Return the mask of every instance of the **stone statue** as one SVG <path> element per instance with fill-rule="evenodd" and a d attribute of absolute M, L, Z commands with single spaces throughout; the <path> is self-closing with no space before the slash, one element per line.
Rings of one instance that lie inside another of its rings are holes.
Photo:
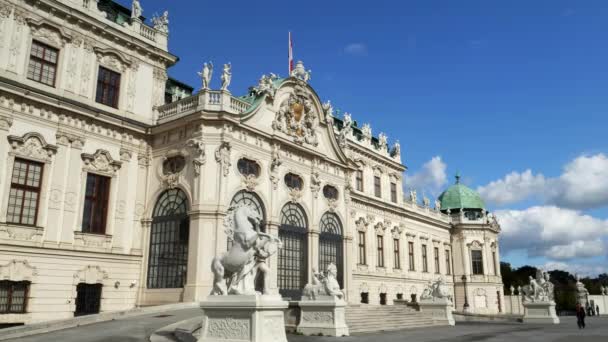
<path fill-rule="evenodd" d="M 379 146 L 382 151 L 384 151 L 387 149 L 388 143 L 388 138 L 386 134 L 381 132 L 379 135 Z"/>
<path fill-rule="evenodd" d="M 169 21 L 168 17 L 169 15 L 168 11 L 164 11 L 163 15 L 159 17 L 160 16 L 154 16 L 152 19 L 153 24 L 155 29 L 161 32 L 168 34 L 169 33 L 168 24 L 169 26 Z"/>
<path fill-rule="evenodd" d="M 201 77 L 202 83 L 202 89 L 209 89 L 210 83 L 212 77 L 213 71 L 213 64 L 214 63 L 210 62 L 209 63 L 205 63 L 203 64 L 203 68 L 201 72 L 198 72 L 199 77 Z"/>
<path fill-rule="evenodd" d="M 327 116 L 333 116 L 334 114 L 334 109 L 332 105 L 330 100 L 329 100 L 323 104 L 322 107 L 324 111 Z"/>
<path fill-rule="evenodd" d="M 132 2 L 132 6 L 131 11 L 132 9 L 131 18 L 136 19 L 138 19 L 142 16 L 143 12 L 143 8 L 142 8 L 139 0 L 133 0 Z"/>
<path fill-rule="evenodd" d="M 221 78 L 222 83 L 221 88 L 222 91 L 228 91 L 228 86 L 230 85 L 232 76 L 231 69 L 231 63 L 226 63 L 228 64 L 224 64 L 223 71 Z"/>
<path fill-rule="evenodd" d="M 275 79 L 276 80 L 280 78 L 274 73 L 270 73 L 270 76 L 262 75 L 258 83 L 258 87 L 253 87 L 252 90 L 255 96 L 260 96 L 266 94 L 272 99 L 276 93 L 277 89 L 274 83 Z"/>
<path fill-rule="evenodd" d="M 450 301 L 452 300 L 450 293 L 449 287 L 447 285 L 443 276 L 441 276 L 434 282 L 430 280 L 426 287 L 420 296 L 420 300 L 425 301 L 434 301 L 438 299 L 446 299 Z"/>
<path fill-rule="evenodd" d="M 297 78 L 307 83 L 310 80 L 311 76 L 311 72 L 310 70 L 306 71 L 302 61 L 298 61 L 295 67 L 292 71 L 290 76 L 293 77 Z"/>
<path fill-rule="evenodd" d="M 436 199 L 434 204 L 435 206 L 435 210 L 439 211 L 441 208 L 441 204 L 440 200 Z"/>
<path fill-rule="evenodd" d="M 425 208 L 429 208 L 430 206 L 430 199 L 425 196 L 423 198 L 423 205 Z"/>
<path fill-rule="evenodd" d="M 550 277 L 549 273 L 541 270 L 537 270 L 536 277 L 529 276 L 529 284 L 520 289 L 520 294 L 522 294 L 524 302 L 549 302 L 554 300 L 554 285 L 550 281 Z"/>
<path fill-rule="evenodd" d="M 578 274 L 576 277 L 577 280 L 576 285 L 576 301 L 584 307 L 588 307 L 588 300 L 589 292 L 585 287 L 585 285 L 580 281 L 580 277 Z"/>
<path fill-rule="evenodd" d="M 343 122 L 343 126 L 339 133 L 339 138 L 338 136 L 339 143 L 342 148 L 347 148 L 348 144 L 348 139 L 352 134 L 352 124 L 353 122 L 351 114 L 345 112 Z"/>
<path fill-rule="evenodd" d="M 400 157 L 401 153 L 400 141 L 396 141 L 391 149 L 390 156 L 394 158 L 399 157 Z"/>
<path fill-rule="evenodd" d="M 327 268 L 326 274 L 318 273 L 313 269 L 313 279 L 311 284 L 306 285 L 303 291 L 303 296 L 311 300 L 315 300 L 322 299 L 322 297 L 332 297 L 340 300 L 344 299 L 344 294 L 339 285 L 337 278 L 337 268 L 335 264 L 331 263 Z"/>
<path fill-rule="evenodd" d="M 259 227 L 262 217 L 252 206 L 241 204 L 230 208 L 224 222 L 227 235 L 232 238 L 233 243 L 229 251 L 220 256 L 213 259 L 211 269 L 214 275 L 214 283 L 211 295 L 255 295 L 255 278 L 259 272 L 264 278 L 263 294 L 269 294 L 270 271 L 265 259 L 276 253 L 277 249 L 282 247 L 281 241 L 276 237 L 261 232 Z"/>
<path fill-rule="evenodd" d="M 368 142 L 371 141 L 372 137 L 372 130 L 371 125 L 366 123 L 366 124 L 363 125 L 362 130 L 364 141 Z"/>
<path fill-rule="evenodd" d="M 515 289 L 513 285 L 511 285 L 509 289 L 510 291 L 510 295 L 515 295 Z"/>
<path fill-rule="evenodd" d="M 417 194 L 416 190 L 410 190 L 410 201 L 415 204 L 417 203 Z"/>

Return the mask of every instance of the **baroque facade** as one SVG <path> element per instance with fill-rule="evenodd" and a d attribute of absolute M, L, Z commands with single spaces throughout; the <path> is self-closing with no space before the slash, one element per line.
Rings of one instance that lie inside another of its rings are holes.
<path fill-rule="evenodd" d="M 503 297 L 499 266 L 498 225 L 475 193 L 458 182 L 444 193 L 442 203 L 402 192 L 404 167 L 398 142 L 390 146 L 385 134 L 373 135 L 370 125 L 359 127 L 348 114 L 338 118 L 329 102 L 323 103 L 309 83 L 310 75 L 300 62 L 290 77 L 265 76 L 243 97 L 229 93 L 230 65 L 225 66 L 222 90 L 202 89 L 192 95 L 192 88 L 167 77 L 167 69 L 178 61 L 168 50 L 168 14 L 153 19 L 154 25 L 147 25 L 139 7 L 133 12 L 107 0 L 0 0 L 0 157 L 0 294 L 0 324 L 30 323 L 91 313 L 129 309 L 137 306 L 202 300 L 211 292 L 213 276 L 208 268 L 214 256 L 223 253 L 231 242 L 223 224 L 228 210 L 239 203 L 253 206 L 264 217 L 259 229 L 280 237 L 284 247 L 270 260 L 272 288 L 296 303 L 315 270 L 323 270 L 331 263 L 338 265 L 338 278 L 350 304 L 391 305 L 395 299 L 415 300 L 427 283 L 442 275 L 454 292 L 455 309 L 483 313 L 500 313 Z"/>

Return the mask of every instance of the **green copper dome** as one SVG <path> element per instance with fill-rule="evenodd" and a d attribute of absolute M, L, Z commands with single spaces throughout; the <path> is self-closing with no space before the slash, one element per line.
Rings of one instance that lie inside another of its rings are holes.
<path fill-rule="evenodd" d="M 438 198 L 441 203 L 441 210 L 444 211 L 449 209 L 453 210 L 462 208 L 467 209 L 485 209 L 485 204 L 478 193 L 466 186 L 460 183 L 460 176 L 456 174 L 456 183 L 443 192 Z"/>

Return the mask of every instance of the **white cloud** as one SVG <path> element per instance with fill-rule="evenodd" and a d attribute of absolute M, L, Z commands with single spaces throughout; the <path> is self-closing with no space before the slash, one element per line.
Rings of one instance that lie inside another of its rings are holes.
<path fill-rule="evenodd" d="M 362 56 L 367 55 L 368 50 L 366 45 L 362 43 L 351 43 L 344 48 L 344 51 L 348 54 L 354 55 L 357 56 Z"/>
<path fill-rule="evenodd" d="M 507 175 L 502 179 L 492 182 L 484 186 L 480 186 L 477 190 L 486 201 L 499 205 L 511 204 L 525 200 L 532 197 L 538 197 L 546 203 L 574 209 L 586 209 L 608 206 L 608 157 L 602 153 L 591 156 L 580 156 L 565 165 L 563 172 L 559 177 L 547 178 L 541 174 L 533 174 L 531 170 L 527 170 L 521 173 L 513 172 Z"/>
<path fill-rule="evenodd" d="M 436 197 L 443 189 L 447 182 L 446 170 L 447 166 L 442 160 L 440 156 L 436 156 L 422 166 L 421 170 L 414 174 L 405 176 L 405 184 L 406 188 L 415 189 L 420 193 L 428 193 L 431 195 Z"/>
<path fill-rule="evenodd" d="M 608 233 L 608 220 L 603 220 L 584 214 L 577 210 L 565 209 L 552 206 L 537 206 L 522 210 L 502 210 L 496 212 L 503 231 L 501 235 L 501 246 L 504 252 L 512 250 L 525 250 L 531 257 L 543 256 L 553 260 L 571 260 L 577 258 L 586 258 L 607 255 L 607 246 L 604 240 Z"/>

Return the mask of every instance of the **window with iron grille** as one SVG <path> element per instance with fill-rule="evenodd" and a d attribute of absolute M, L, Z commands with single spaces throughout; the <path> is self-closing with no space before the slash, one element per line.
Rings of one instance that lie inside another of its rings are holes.
<path fill-rule="evenodd" d="M 356 190 L 361 192 L 364 190 L 363 187 L 363 171 L 361 170 L 357 170 L 356 173 Z"/>
<path fill-rule="evenodd" d="M 287 173 L 284 179 L 286 184 L 289 189 L 296 189 L 300 190 L 303 189 L 303 181 L 301 177 L 297 175 L 292 173 Z"/>
<path fill-rule="evenodd" d="M 308 225 L 305 213 L 300 205 L 293 203 L 288 203 L 283 208 L 281 212 L 281 225 L 279 229 L 279 237 L 283 243 L 283 247 L 278 251 L 278 269 L 277 274 L 279 290 L 280 294 L 285 298 L 289 298 L 293 300 L 299 300 L 302 294 L 302 290 L 306 285 L 308 281 Z"/>
<path fill-rule="evenodd" d="M 391 183 L 391 200 L 393 203 L 397 203 L 397 187 L 396 183 Z"/>
<path fill-rule="evenodd" d="M 118 108 L 121 78 L 121 74 L 118 73 L 100 66 L 99 68 L 96 95 L 96 102 L 106 105 L 111 107 Z"/>
<path fill-rule="evenodd" d="M 30 282 L 24 281 L 0 281 L 0 314 L 11 314 L 9 313 L 17 314 L 26 313 L 29 292 Z"/>
<path fill-rule="evenodd" d="M 439 252 L 439 248 L 435 247 L 434 250 L 435 271 L 436 274 L 439 274 L 440 272 L 440 265 Z"/>
<path fill-rule="evenodd" d="M 423 244 L 422 247 L 422 252 L 423 272 L 428 272 L 428 262 L 427 249 L 427 245 Z"/>
<path fill-rule="evenodd" d="M 327 212 L 322 216 L 319 227 L 320 228 L 319 243 L 319 270 L 324 272 L 331 263 L 337 266 L 338 274 L 337 279 L 340 286 L 343 287 L 343 268 L 344 270 L 343 241 L 342 225 L 339 218 L 335 213 Z"/>
<path fill-rule="evenodd" d="M 74 313 L 74 317 L 96 314 L 100 313 L 101 301 L 101 295 L 103 284 L 91 284 L 81 283 L 77 285 L 76 309 Z"/>
<path fill-rule="evenodd" d="M 445 251 L 446 263 L 446 274 L 451 275 L 451 269 L 450 254 L 450 250 L 446 249 Z"/>
<path fill-rule="evenodd" d="M 188 201 L 185 193 L 179 189 L 171 189 L 162 193 L 159 197 L 153 211 L 150 238 L 150 249 L 149 253 L 147 287 L 156 289 L 163 288 L 180 288 L 184 286 L 187 274 L 189 231 Z"/>
<path fill-rule="evenodd" d="M 412 242 L 408 242 L 408 252 L 409 270 L 411 271 L 415 271 L 415 267 L 414 250 L 414 243 Z"/>
<path fill-rule="evenodd" d="M 358 234 L 358 263 L 361 265 L 366 265 L 366 251 L 365 236 L 365 232 L 359 231 Z"/>
<path fill-rule="evenodd" d="M 87 176 L 82 226 L 81 232 L 95 234 L 105 234 L 106 230 L 108 206 L 109 204 L 109 194 L 111 178 L 90 173 Z"/>
<path fill-rule="evenodd" d="M 379 176 L 375 176 L 374 179 L 374 183 L 375 195 L 376 197 L 380 197 L 382 196 L 381 187 L 381 180 Z"/>
<path fill-rule="evenodd" d="M 384 267 L 384 251 L 383 236 L 379 235 L 377 237 L 377 266 L 380 267 Z"/>
<path fill-rule="evenodd" d="M 394 259 L 394 267 L 395 269 L 399 269 L 401 268 L 400 263 L 400 248 L 399 243 L 400 245 L 400 240 L 398 239 L 393 239 L 393 243 Z"/>
<path fill-rule="evenodd" d="M 483 275 L 483 262 L 482 251 L 480 250 L 471 250 L 472 270 L 474 275 Z"/>
<path fill-rule="evenodd" d="M 33 41 L 32 43 L 27 76 L 28 79 L 54 87 L 56 78 L 59 51 L 56 49 L 36 41 Z"/>
<path fill-rule="evenodd" d="M 240 173 L 244 176 L 250 176 L 259 177 L 260 173 L 260 167 L 257 162 L 254 161 L 249 159 L 243 158 L 238 161 L 237 166 Z"/>
<path fill-rule="evenodd" d="M 27 160 L 16 158 L 14 161 L 8 205 L 7 214 L 7 222 L 11 223 L 35 226 L 37 222 L 37 218 L 43 171 L 43 164 Z"/>

